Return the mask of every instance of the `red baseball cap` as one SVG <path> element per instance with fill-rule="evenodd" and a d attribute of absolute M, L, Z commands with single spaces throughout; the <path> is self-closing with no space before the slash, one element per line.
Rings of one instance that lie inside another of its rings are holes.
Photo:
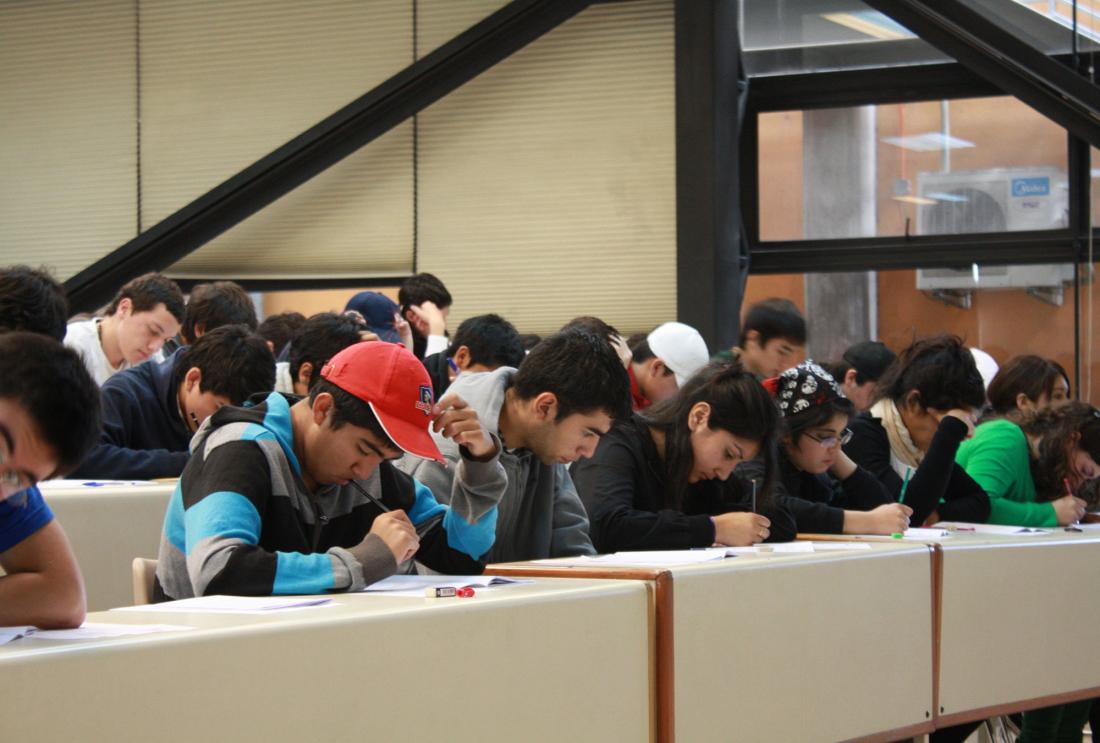
<path fill-rule="evenodd" d="M 413 455 L 443 463 L 444 459 L 429 432 L 434 400 L 432 382 L 422 363 L 402 345 L 378 341 L 366 341 L 347 347 L 331 358 L 321 369 L 322 378 L 367 403 L 388 437 L 402 450 Z"/>

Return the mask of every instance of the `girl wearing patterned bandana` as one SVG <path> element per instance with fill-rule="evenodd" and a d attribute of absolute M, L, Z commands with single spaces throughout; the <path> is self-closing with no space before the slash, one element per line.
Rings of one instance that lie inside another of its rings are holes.
<path fill-rule="evenodd" d="M 834 378 L 811 359 L 763 382 L 764 388 L 775 398 L 787 426 L 779 448 L 779 497 L 795 516 L 799 533 L 889 534 L 906 530 L 912 510 L 906 506 L 892 502 L 886 490 L 875 477 L 855 464 L 840 448 L 849 435 L 847 425 L 855 406 L 845 398 Z M 756 478 L 761 465 L 757 460 L 738 467 L 738 474 Z"/>

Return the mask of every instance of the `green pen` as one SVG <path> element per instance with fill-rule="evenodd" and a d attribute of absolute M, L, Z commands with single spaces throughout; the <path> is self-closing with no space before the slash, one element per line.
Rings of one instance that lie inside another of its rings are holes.
<path fill-rule="evenodd" d="M 907 488 L 910 478 L 912 472 L 911 468 L 907 466 L 902 488 L 900 494 L 898 503 L 904 504 L 904 500 Z"/>

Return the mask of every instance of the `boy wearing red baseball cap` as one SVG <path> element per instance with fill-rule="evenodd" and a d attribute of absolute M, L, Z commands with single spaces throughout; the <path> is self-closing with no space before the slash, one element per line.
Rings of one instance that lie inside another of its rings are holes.
<path fill-rule="evenodd" d="M 401 345 L 365 341 L 342 350 L 325 365 L 309 396 L 296 402 L 276 392 L 251 408 L 223 407 L 204 424 L 192 442 L 193 455 L 170 502 L 161 543 L 155 593 L 159 601 L 208 594 L 303 594 L 356 590 L 396 572 L 413 557 L 436 571 L 454 574 L 480 573 L 495 536 L 497 505 L 506 486 L 498 439 L 486 431 L 473 410 L 454 395 L 434 404 L 430 379 L 420 362 Z M 442 461 L 429 429 L 454 442 L 460 449 L 449 508 L 437 502 L 428 488 L 390 464 L 405 453 Z"/>

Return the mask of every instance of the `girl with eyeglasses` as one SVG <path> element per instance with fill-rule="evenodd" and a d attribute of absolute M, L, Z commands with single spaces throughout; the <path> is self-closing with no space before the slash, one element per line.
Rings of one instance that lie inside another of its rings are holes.
<path fill-rule="evenodd" d="M 928 526 L 939 521 L 986 522 L 990 513 L 990 499 L 984 490 L 954 461 L 961 442 L 973 434 L 977 412 L 985 403 L 985 388 L 972 354 L 956 336 L 940 336 L 921 340 L 904 349 L 879 382 L 878 399 L 870 410 L 853 418 L 849 426 L 853 435 L 843 449 L 850 459 L 873 474 L 886 489 L 891 498 L 913 508 L 912 523 Z"/>
<path fill-rule="evenodd" d="M 776 406 L 754 377 L 737 363 L 711 362 L 687 381 L 673 397 L 615 424 L 590 459 L 578 461 L 571 474 L 589 516 L 592 540 L 598 552 L 705 547 L 713 545 L 743 546 L 765 541 L 790 541 L 795 535 L 794 517 L 772 497 L 775 467 L 774 454 L 780 423 Z M 759 455 L 764 459 L 763 476 L 756 486 L 732 474 L 738 463 Z"/>
<path fill-rule="evenodd" d="M 794 515 L 799 533 L 840 534 L 890 534 L 904 531 L 908 526 L 911 508 L 892 501 L 884 486 L 870 473 L 856 465 L 840 448 L 850 440 L 851 433 L 847 426 L 854 409 L 853 403 L 844 396 L 834 378 L 820 366 L 811 361 L 807 361 L 762 384 L 776 401 L 784 420 L 786 431 L 780 442 L 778 457 L 778 497 Z M 761 463 L 757 460 L 738 466 L 738 474 L 752 479 L 760 474 Z"/>

